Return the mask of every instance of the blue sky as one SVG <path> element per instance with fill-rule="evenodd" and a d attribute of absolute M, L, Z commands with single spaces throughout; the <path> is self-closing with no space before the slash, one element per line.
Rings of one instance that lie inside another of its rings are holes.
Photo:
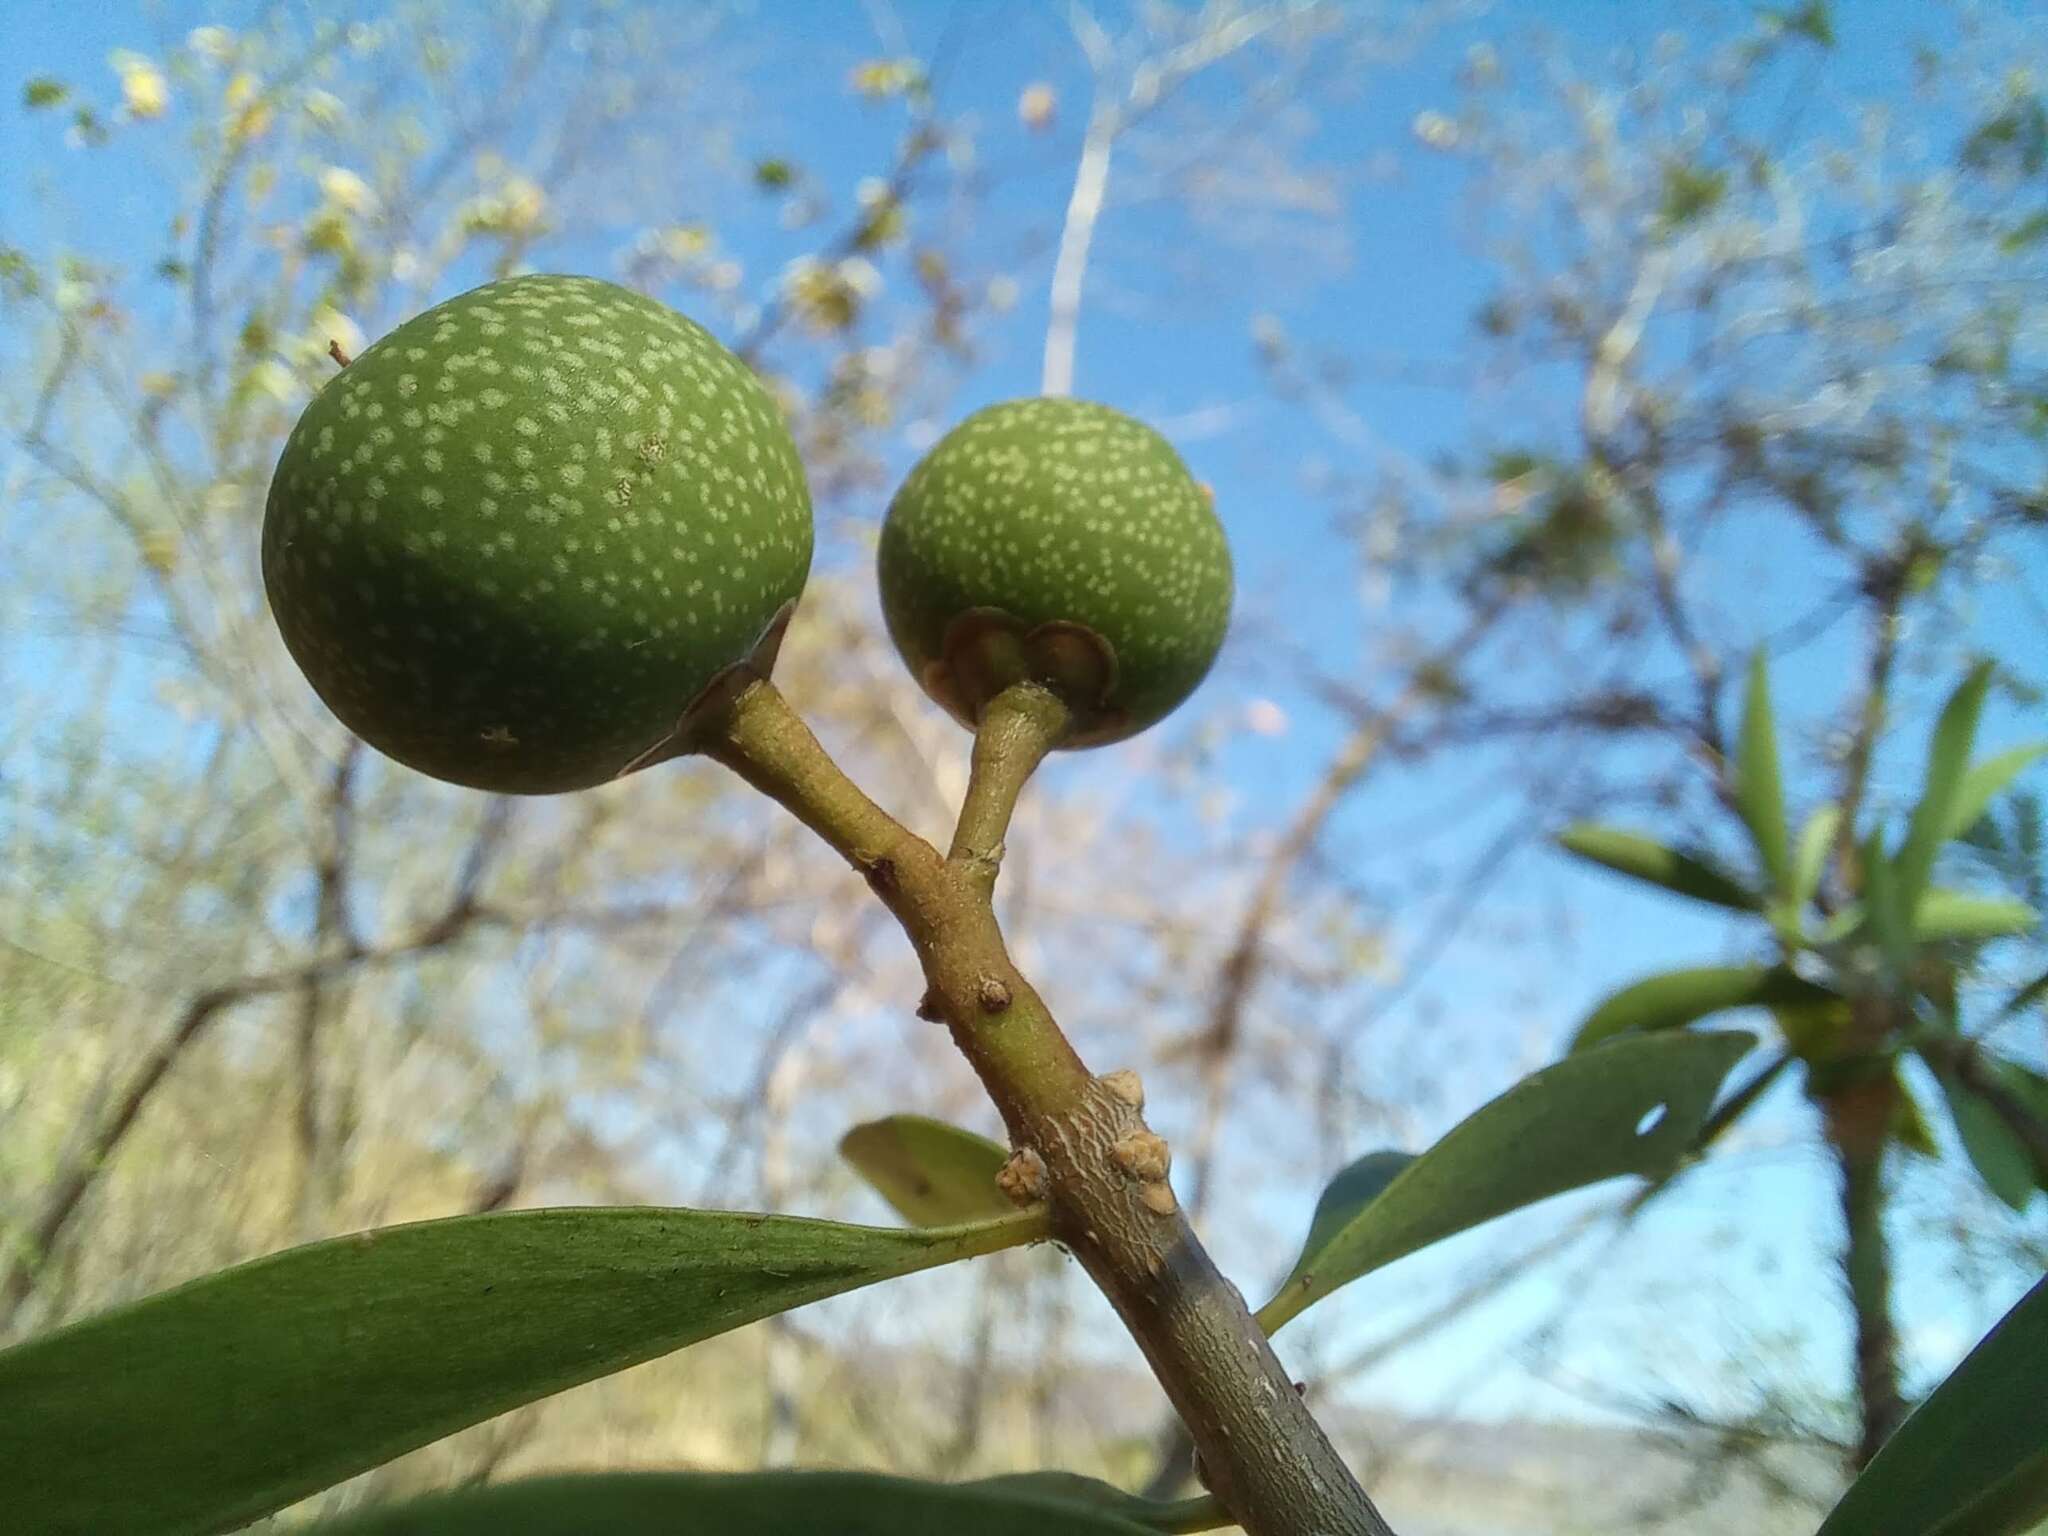
<path fill-rule="evenodd" d="M 1298 470 L 1336 452 L 1314 425 L 1274 403 L 1258 374 L 1249 340 L 1255 316 L 1274 313 L 1293 332 L 1376 355 L 1428 361 L 1466 352 L 1471 313 L 1490 291 L 1489 271 L 1462 241 L 1464 180 L 1457 163 L 1419 151 L 1409 128 L 1418 112 L 1447 105 L 1457 61 L 1479 39 L 1510 49 L 1536 27 L 1564 36 L 1583 56 L 1643 42 L 1677 16 L 1723 26 L 1749 9 L 1735 4 L 1666 7 L 1607 0 L 1546 0 L 1458 25 L 1321 113 L 1300 152 L 1317 163 L 1354 169 L 1396 157 L 1345 201 L 1343 263 L 1290 270 L 1213 263 L 1201 282 L 1166 284 L 1174 306 L 1163 313 L 1146 275 L 1204 232 L 1165 207 L 1110 205 L 1080 340 L 1078 391 L 1174 428 L 1196 472 L 1212 482 L 1238 558 L 1245 609 L 1341 674 L 1370 657 L 1373 637 L 1360 623 L 1355 570 L 1334 539 L 1328 508 L 1303 488 Z M 1003 168 L 990 216 L 1007 233 L 1043 228 L 1064 200 L 1087 77 L 1053 7 L 903 1 L 894 7 L 765 0 L 733 29 L 766 63 L 747 72 L 758 106 L 742 154 L 787 155 L 842 192 L 887 163 L 901 119 L 850 101 L 840 84 L 852 66 L 893 47 L 878 16 L 893 16 L 919 54 L 953 31 L 939 92 L 948 112 L 974 111 L 991 125 Z M 14 108 L 27 76 L 55 74 L 106 100 L 115 89 L 108 54 L 123 47 L 156 54 L 200 22 L 238 23 L 249 8 L 0 0 L 0 239 L 40 248 L 60 232 L 132 260 L 139 236 L 154 240 L 168 212 L 167 185 L 150 167 L 176 159 L 175 112 L 149 156 L 63 149 L 58 122 L 26 119 Z M 1482 940 L 1459 947 L 1434 993 L 1453 1016 L 1475 1017 L 1533 995 L 1504 1031 L 1504 1053 L 1554 1046 L 1597 996 L 1641 972 L 1725 954 L 1729 930 L 1680 907 L 1553 864 L 1505 896 L 1514 914 L 1533 922 L 1539 901 L 1565 900 L 1582 938 L 1564 949 L 1525 941 L 1505 966 Z M 1798 1160 L 1756 1178 L 1733 1172 L 1659 1219 L 1681 1244 L 1739 1209 L 1750 1247 L 1783 1265 L 1731 1274 L 1723 1304 L 1791 1324 L 1833 1305 L 1833 1279 L 1819 1263 L 1831 1220 L 1823 1170 Z M 1246 825 L 1278 815 L 1312 782 L 1337 739 L 1337 726 L 1271 665 L 1238 646 L 1204 700 L 1215 707 L 1269 693 L 1287 706 L 1293 725 L 1283 737 L 1240 736 L 1224 758 Z M 1823 116 L 1855 96 L 1897 97 L 1908 68 L 1905 41 L 1934 24 L 1913 0 L 1853 0 L 1838 7 L 1841 41 L 1817 92 Z M 1457 393 L 1364 374 L 1349 396 L 1379 442 L 1417 461 L 1499 426 Z M 1466 1330 L 1368 1384 L 1372 1395 L 1429 1408 L 1434 1382 L 1457 1379 L 1555 1298 L 1542 1281 L 1522 1288 Z M 1045 306 L 1043 261 L 1012 312 L 985 332 L 988 359 L 950 411 L 1036 390 Z M 1339 857 L 1366 855 L 1379 827 L 1412 819 L 1430 786 L 1399 777 L 1351 808 L 1332 842 Z M 1961 1297 L 1919 1275 L 1911 1301 L 1929 1320 L 1928 1359 L 1956 1352 L 2002 1300 Z M 1794 716 L 1834 708 L 1847 649 L 1823 645 L 1780 681 L 1780 704 Z M 1982 636 L 2030 676 L 2048 675 L 2043 635 L 2020 609 L 1991 604 Z M 1007 132 L 1019 89 L 1043 78 L 1062 101 L 1061 130 L 1038 141 Z M 1452 1117 L 1500 1088 L 1508 1075 L 1447 1057 L 1438 1111 Z M 1492 1412 L 1584 1410 L 1509 1375 L 1463 1407 Z M 754 281 L 771 280 L 787 251 L 768 220 L 730 226 Z M 610 274 L 617 244 L 605 231 L 555 244 L 549 263 Z M 1986 748 L 2020 739 L 2027 723 L 2004 712 L 1987 722 Z M 1346 1329 L 1370 1337 L 1379 1322 L 1368 1296 L 1342 1315 Z M 1468 1243 L 1432 1257 L 1448 1284 L 1476 1250 Z M 1885 766 L 1894 786 L 1909 783 L 1918 766 L 1909 754 Z M 1827 1370 L 1841 1362 L 1826 1320 L 1815 1325 Z M 1080 757 L 1047 770 L 1077 777 L 1101 770 Z M 45 193 L 55 189 L 72 212 L 53 223 Z M 1391 1033 L 1418 1038 L 1412 1007 Z M 1755 618 L 1769 627 L 1767 584 Z M 1237 1254 L 1251 1275 L 1266 1257 Z M 1778 1123 L 1798 1113 L 1788 1093 Z"/>

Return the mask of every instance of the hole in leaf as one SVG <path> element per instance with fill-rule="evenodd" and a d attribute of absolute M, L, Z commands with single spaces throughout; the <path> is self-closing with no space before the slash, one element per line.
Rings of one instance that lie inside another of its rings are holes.
<path fill-rule="evenodd" d="M 1650 1136 L 1663 1122 L 1667 1113 L 1667 1106 L 1661 1102 L 1644 1112 L 1635 1124 L 1635 1134 L 1639 1137 Z"/>

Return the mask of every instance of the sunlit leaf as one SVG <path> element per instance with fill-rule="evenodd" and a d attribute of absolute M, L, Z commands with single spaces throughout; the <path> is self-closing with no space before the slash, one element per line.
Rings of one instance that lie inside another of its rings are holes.
<path fill-rule="evenodd" d="M 1319 1198 L 1294 1272 L 1297 1277 L 1312 1255 L 1320 1254 L 1372 1204 L 1398 1176 L 1417 1161 L 1417 1155 L 1394 1150 L 1383 1150 L 1363 1155 L 1345 1167 L 1327 1184 Z"/>
<path fill-rule="evenodd" d="M 1008 1156 L 1007 1149 L 992 1140 L 937 1120 L 915 1115 L 898 1115 L 854 1127 L 840 1140 L 839 1152 L 900 1215 L 918 1226 L 940 1226 L 1012 1215 L 1015 1208 L 997 1187 L 996 1176 Z"/>
<path fill-rule="evenodd" d="M 1822 0 L 1806 0 L 1793 10 L 1769 9 L 1761 13 L 1769 23 L 1786 34 L 1802 37 L 1824 49 L 1832 49 L 1836 40 L 1829 6 Z"/>
<path fill-rule="evenodd" d="M 2033 742 L 2016 747 L 1975 764 L 1966 771 L 1956 792 L 1950 815 L 1941 830 L 1945 840 L 1959 837 L 1970 829 L 1985 813 L 1991 803 L 2017 775 L 2048 751 L 2048 742 Z"/>
<path fill-rule="evenodd" d="M 1899 902 L 1893 865 L 1885 849 L 1881 834 L 1874 832 L 1866 840 L 1861 851 L 1864 914 L 1881 951 L 1895 974 L 1902 974 L 1909 969 L 1910 951 L 1908 932 Z"/>
<path fill-rule="evenodd" d="M 1948 699 L 1934 729 L 1921 793 L 1895 864 L 1895 894 L 1901 918 L 1910 921 L 1925 890 L 1938 846 L 1952 835 L 1950 828 L 1967 808 L 1962 798 L 1982 705 L 1993 672 L 1990 662 L 1977 664 Z M 1973 815 L 1962 825 L 1966 827 L 1977 818 Z"/>
<path fill-rule="evenodd" d="M 1897 1096 L 1897 1109 L 1894 1120 L 1893 1135 L 1900 1145 L 1916 1155 L 1931 1159 L 1940 1157 L 1940 1146 L 1934 1135 L 1926 1113 L 1908 1084 L 1895 1073 L 1894 1080 Z"/>
<path fill-rule="evenodd" d="M 2036 1168 L 2024 1142 L 1983 1096 L 1948 1072 L 1937 1070 L 1936 1075 L 1946 1097 L 1957 1131 L 1971 1162 L 1987 1188 L 2002 1201 L 2016 1210 L 2026 1207 L 2036 1186 Z"/>
<path fill-rule="evenodd" d="M 1626 1174 L 1660 1176 L 1688 1152 L 1728 1071 L 1754 1044 L 1754 1036 L 1739 1032 L 1694 1032 L 1619 1040 L 1568 1058 L 1525 1079 L 1460 1123 L 1425 1153 L 1396 1167 L 1391 1153 L 1375 1153 L 1341 1173 L 1319 1209 L 1312 1233 L 1289 1276 L 1258 1317 L 1268 1334 L 1349 1282 L 1441 1239 L 1562 1192 Z M 1391 1171 L 1376 1194 L 1370 1186 Z"/>
<path fill-rule="evenodd" d="M 1617 991 L 1599 1004 L 1580 1027 L 1571 1044 L 1574 1052 L 1585 1050 L 1627 1031 L 1654 1031 L 1680 1027 L 1718 1012 L 1748 1006 L 1800 1006 L 1828 1001 L 1834 995 L 1780 967 L 1753 965 L 1683 969 L 1654 975 Z"/>
<path fill-rule="evenodd" d="M 2017 1536 L 2048 1515 L 2048 1392 L 2042 1391 L 2042 1362 L 2048 1359 L 2048 1278 L 2042 1279 L 2021 1299 L 1891 1438 L 1826 1519 L 1817 1536 Z"/>
<path fill-rule="evenodd" d="M 1750 831 L 1772 888 L 1782 894 L 1791 891 L 1792 875 L 1774 717 L 1765 660 L 1761 650 L 1752 658 L 1737 749 L 1735 796 L 1738 810 Z"/>
<path fill-rule="evenodd" d="M 2003 1018 L 2013 1016 L 2033 1006 L 2048 994 L 2048 970 L 2044 970 L 2015 991 L 2000 1008 L 1997 1018 Z"/>
<path fill-rule="evenodd" d="M 930 1230 L 876 1229 L 774 1216 L 659 1209 L 582 1209 L 506 1213 L 411 1224 L 302 1247 L 217 1274 L 0 1352 L 0 1465 L 8 1468 L 5 1525 L 23 1531 L 162 1536 L 226 1530 L 472 1423 L 766 1316 L 882 1280 L 1040 1237 L 1044 1219 L 1027 1214 L 977 1226 Z"/>
<path fill-rule="evenodd" d="M 1791 886 L 1787 894 L 1794 909 L 1804 907 L 1816 894 L 1826 866 L 1827 857 L 1839 833 L 1841 817 L 1840 806 L 1830 802 L 1815 809 L 1802 828 L 1796 848 Z"/>
<path fill-rule="evenodd" d="M 1149 1531 L 1171 1533 L 1207 1531 L 1232 1524 L 1213 1496 L 1205 1496 L 1167 1503 L 1134 1495 L 1094 1478 L 1062 1471 L 1043 1471 L 1001 1475 L 977 1480 L 960 1486 L 1017 1494 L 1063 1504 L 1076 1505 L 1120 1518 Z"/>
<path fill-rule="evenodd" d="M 1566 851 L 1615 871 L 1701 902 L 1752 912 L 1760 906 L 1760 898 L 1703 853 L 1674 849 L 1638 833 L 1594 823 L 1579 823 L 1566 828 L 1557 840 Z"/>
<path fill-rule="evenodd" d="M 1991 1068 L 2033 1115 L 2048 1123 L 2048 1076 L 2022 1064 L 2008 1059 L 1991 1056 L 1987 1053 Z M 2043 1175 L 2048 1177 L 2048 1168 L 2043 1168 Z"/>
<path fill-rule="evenodd" d="M 683 1536 L 1019 1536 L 1139 1536 L 1150 1529 L 1071 1499 L 981 1484 L 949 1485 L 849 1472 L 638 1473 L 537 1478 L 444 1495 L 368 1512 L 316 1527 L 319 1536 Z"/>
<path fill-rule="evenodd" d="M 1727 191 L 1728 173 L 1722 169 L 1675 161 L 1664 166 L 1658 217 L 1663 226 L 1673 229 L 1683 227 L 1710 212 L 1722 202 Z"/>
<path fill-rule="evenodd" d="M 1937 888 L 1924 893 L 1912 925 L 1912 936 L 1916 941 L 1979 940 L 2024 933 L 2039 924 L 2039 915 L 2026 903 L 2012 899 Z"/>
<path fill-rule="evenodd" d="M 1810 1063 L 1827 1060 L 1838 1054 L 1852 1017 L 1852 1005 L 1847 998 L 1818 989 L 1816 995 L 1770 1005 L 1772 1016 L 1787 1044 L 1796 1056 Z"/>
<path fill-rule="evenodd" d="M 2048 239 L 2048 210 L 2040 210 L 2029 215 L 2018 223 L 2000 239 L 1999 248 L 2003 254 L 2012 255 Z"/>

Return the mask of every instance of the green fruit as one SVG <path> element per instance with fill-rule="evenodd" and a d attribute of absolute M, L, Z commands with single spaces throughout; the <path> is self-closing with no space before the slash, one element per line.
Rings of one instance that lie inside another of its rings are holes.
<path fill-rule="evenodd" d="M 1170 714 L 1206 676 L 1229 626 L 1233 584 L 1228 546 L 1207 494 L 1161 435 L 1109 407 L 1059 397 L 1001 403 L 973 414 L 942 439 L 910 474 L 887 512 L 878 560 L 883 610 L 892 639 L 928 693 L 971 728 L 994 693 L 1018 679 L 1036 679 L 1061 694 L 1077 717 L 1064 746 L 1092 745 L 1128 737 Z"/>
<path fill-rule="evenodd" d="M 416 316 L 352 360 L 309 405 L 290 435 L 270 486 L 261 549 L 266 592 L 289 650 L 322 699 L 347 726 L 394 759 L 440 779 L 497 792 L 548 793 L 592 786 L 679 749 L 682 715 L 722 675 L 751 659 L 764 666 L 808 574 L 813 538 L 810 497 L 791 435 L 773 399 L 747 368 L 701 328 L 645 296 L 591 278 L 536 274 L 487 284 Z"/>

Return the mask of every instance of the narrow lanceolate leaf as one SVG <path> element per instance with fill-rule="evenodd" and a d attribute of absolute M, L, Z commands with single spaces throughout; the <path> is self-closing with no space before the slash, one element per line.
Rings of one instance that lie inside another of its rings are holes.
<path fill-rule="evenodd" d="M 2048 1076 L 2017 1062 L 1987 1054 L 1994 1073 L 2033 1116 L 2048 1124 Z M 2044 1179 L 2048 1179 L 2048 1164 L 2044 1164 L 2041 1171 Z"/>
<path fill-rule="evenodd" d="M 1979 663 L 1947 700 L 1932 737 L 1921 796 L 1911 816 L 1906 836 L 1895 863 L 1895 887 L 1900 911 L 1909 921 L 1931 874 L 1935 855 L 1959 812 L 1979 717 L 1992 672 L 1990 662 Z"/>
<path fill-rule="evenodd" d="M 2016 1211 L 2026 1208 L 2036 1186 L 2036 1168 L 2027 1146 L 1988 1100 L 1948 1072 L 1937 1072 L 1937 1078 L 1947 1098 L 1954 1123 L 1967 1154 L 1987 1189 Z"/>
<path fill-rule="evenodd" d="M 1148 1531 L 1163 1533 L 1193 1533 L 1233 1526 L 1234 1522 L 1213 1496 L 1202 1496 L 1166 1503 L 1131 1494 L 1098 1479 L 1062 1471 L 1042 1471 L 1000 1475 L 978 1480 L 961 1486 L 1046 1499 L 1050 1502 L 1080 1506 L 1121 1518 Z"/>
<path fill-rule="evenodd" d="M 1044 1236 L 1043 1218 L 1019 1213 L 1001 1222 L 934 1230 L 877 1229 L 772 1216 L 660 1209 L 573 1209 L 495 1214 L 405 1225 L 306 1246 L 228 1270 L 0 1352 L 0 1467 L 7 1467 L 3 1527 L 51 1536 L 166 1536 L 227 1530 L 430 1441 L 509 1409 L 739 1326 L 837 1293 Z"/>
<path fill-rule="evenodd" d="M 1582 1024 L 1571 1045 L 1573 1052 L 1582 1051 L 1628 1031 L 1647 1032 L 1681 1027 L 1718 1012 L 1748 1006 L 1795 1007 L 1819 1004 L 1834 995 L 1780 967 L 1750 966 L 1691 968 L 1662 973 L 1624 987 L 1601 1002 Z"/>
<path fill-rule="evenodd" d="M 1005 1147 L 989 1139 L 938 1120 L 914 1115 L 898 1115 L 856 1126 L 841 1139 L 839 1152 L 903 1218 L 919 1226 L 937 1226 L 1008 1216 L 1016 1209 L 997 1187 L 996 1178 L 1008 1155 Z"/>
<path fill-rule="evenodd" d="M 1377 1153 L 1344 1170 L 1319 1206 L 1311 1234 L 1287 1279 L 1258 1317 L 1269 1335 L 1315 1302 L 1354 1280 L 1436 1241 L 1565 1191 L 1626 1174 L 1658 1176 L 1670 1171 L 1691 1145 L 1728 1071 L 1754 1044 L 1754 1036 L 1738 1032 L 1695 1032 L 1616 1040 L 1598 1050 L 1574 1055 L 1525 1079 L 1460 1123 L 1432 1148 L 1413 1160 Z"/>
<path fill-rule="evenodd" d="M 2018 774 L 2048 751 L 2048 742 L 2035 742 L 2019 746 L 1973 765 L 1964 775 L 1942 834 L 1944 838 L 1958 838 L 1975 825 L 1996 798 Z"/>
<path fill-rule="evenodd" d="M 1013 1536 L 1144 1536 L 1151 1530 L 1106 1511 L 1022 1489 L 928 1483 L 863 1473 L 793 1472 L 730 1474 L 644 1472 L 538 1478 L 439 1496 L 371 1511 L 314 1528 L 318 1536 L 677 1536 Z"/>
<path fill-rule="evenodd" d="M 1831 802 L 1819 807 L 1811 814 L 1802 828 L 1795 853 L 1792 885 L 1788 894 L 1793 909 L 1802 908 L 1814 898 L 1825 870 L 1827 857 L 1839 833 L 1841 814 L 1839 806 Z"/>
<path fill-rule="evenodd" d="M 1997 1018 L 2002 1019 L 2018 1014 L 2033 1006 L 2048 994 L 2048 971 L 2043 971 L 2014 992 L 2000 1008 Z"/>
<path fill-rule="evenodd" d="M 1577 823 L 1559 835 L 1559 846 L 1575 855 L 1670 892 L 1707 903 L 1744 911 L 1756 911 L 1761 898 L 1705 854 L 1671 848 L 1644 835 L 1594 823 Z"/>
<path fill-rule="evenodd" d="M 2023 933 L 2035 927 L 2041 919 L 2031 906 L 2018 900 L 1936 888 L 1924 892 L 1912 923 L 1912 937 L 1919 942 L 1950 940 L 1982 940 Z"/>
<path fill-rule="evenodd" d="M 1910 968 L 1910 935 L 1900 900 L 1895 871 L 1880 834 L 1873 832 L 1865 841 L 1862 851 L 1863 906 L 1865 917 L 1883 955 L 1895 974 L 1902 974 Z"/>
<path fill-rule="evenodd" d="M 2040 1280 L 1935 1391 L 1914 1411 L 1831 1512 L 1817 1536 L 2017 1536 L 2048 1515 L 2048 1392 L 2042 1391 L 2042 1362 L 2048 1359 L 2048 1279 Z"/>
<path fill-rule="evenodd" d="M 1782 895 L 1791 889 L 1792 871 L 1774 718 L 1764 657 L 1760 650 L 1752 660 L 1737 751 L 1735 794 L 1737 808 L 1750 831 L 1772 888 Z"/>
<path fill-rule="evenodd" d="M 1907 1082 L 1894 1070 L 1893 1079 L 1897 1100 L 1893 1129 L 1894 1138 L 1907 1151 L 1928 1159 L 1939 1159 L 1940 1147 L 1934 1136 L 1925 1112 Z"/>
<path fill-rule="evenodd" d="M 1848 998 L 1823 991 L 1807 1000 L 1776 1004 L 1771 1007 L 1772 1016 L 1790 1051 L 1798 1058 L 1809 1063 L 1823 1062 L 1837 1055 L 1853 1021 L 1853 1006 Z"/>

